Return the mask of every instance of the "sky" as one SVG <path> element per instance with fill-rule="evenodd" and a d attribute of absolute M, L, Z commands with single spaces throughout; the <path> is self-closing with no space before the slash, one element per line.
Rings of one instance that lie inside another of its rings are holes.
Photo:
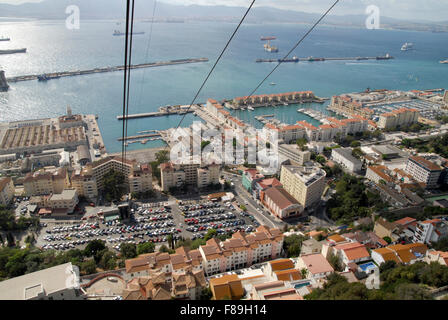
<path fill-rule="evenodd" d="M 448 21 L 448 0 L 341 0 L 331 13 L 340 15 L 347 14 L 365 14 L 366 8 L 370 5 L 376 5 L 380 10 L 381 15 L 394 18 L 418 21 L 424 20 L 433 21 Z M 322 13 L 328 9 L 335 0 L 257 0 L 255 5 L 262 6 L 270 6 L 283 9 L 316 13 Z M 252 0 L 160 0 L 163 2 L 172 4 L 185 5 L 193 4 L 206 5 L 248 6 Z M 0 0 L 0 3 L 18 4 L 28 2 L 39 2 L 42 0 Z"/>

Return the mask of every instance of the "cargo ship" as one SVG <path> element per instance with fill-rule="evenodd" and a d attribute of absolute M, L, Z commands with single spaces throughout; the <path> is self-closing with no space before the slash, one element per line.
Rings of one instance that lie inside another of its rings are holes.
<path fill-rule="evenodd" d="M 7 54 L 22 53 L 26 53 L 27 48 L 23 48 L 21 49 L 14 49 L 4 50 L 0 50 L 0 54 Z"/>
<path fill-rule="evenodd" d="M 376 60 L 387 60 L 394 59 L 394 57 L 389 54 L 384 55 L 386 56 L 378 56 L 377 55 Z"/>
<path fill-rule="evenodd" d="M 10 41 L 10 38 L 8 37 L 2 37 L 4 36 L 0 37 L 0 41 Z"/>
<path fill-rule="evenodd" d="M 274 52 L 274 53 L 279 51 L 277 47 L 273 46 L 271 46 L 270 41 L 272 40 L 276 40 L 276 37 L 272 37 L 271 36 L 267 37 L 261 37 L 260 41 L 266 41 L 268 42 L 264 44 L 264 47 L 265 51 L 270 52 Z"/>
<path fill-rule="evenodd" d="M 121 32 L 117 30 L 114 30 L 113 36 L 123 36 L 127 34 L 122 32 Z M 145 32 L 133 32 L 132 35 L 140 35 L 145 34 Z"/>

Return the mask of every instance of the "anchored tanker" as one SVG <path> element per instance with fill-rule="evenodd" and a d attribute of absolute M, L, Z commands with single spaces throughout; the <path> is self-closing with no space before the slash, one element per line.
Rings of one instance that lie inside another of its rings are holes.
<path fill-rule="evenodd" d="M 23 48 L 21 49 L 14 49 L 4 50 L 0 50 L 0 54 L 7 54 L 22 53 L 26 53 L 27 48 Z"/>
<path fill-rule="evenodd" d="M 115 30 L 113 34 L 113 36 L 123 36 L 127 34 L 122 32 L 121 32 L 117 30 Z M 145 34 L 145 32 L 133 32 L 132 35 L 140 35 Z"/>

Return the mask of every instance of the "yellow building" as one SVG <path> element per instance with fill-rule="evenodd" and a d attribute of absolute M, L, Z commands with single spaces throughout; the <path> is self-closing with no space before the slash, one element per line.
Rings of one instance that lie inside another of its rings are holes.
<path fill-rule="evenodd" d="M 98 196 L 98 189 L 97 185 L 96 180 L 93 175 L 91 167 L 86 167 L 81 170 L 79 169 L 73 172 L 71 179 L 71 184 L 72 188 L 76 189 L 78 195 L 86 198 L 90 200 L 95 200 Z"/>
<path fill-rule="evenodd" d="M 209 284 L 210 284 L 210 288 L 212 292 L 214 300 L 237 300 L 241 299 L 244 295 L 244 290 L 241 281 L 235 273 L 230 275 L 225 275 L 221 277 L 217 278 L 210 279 Z"/>
<path fill-rule="evenodd" d="M 380 115 L 378 123 L 378 127 L 382 129 L 390 129 L 399 126 L 409 125 L 418 122 L 419 114 L 418 110 L 406 108 L 402 108 L 388 113 L 384 113 Z"/>
<path fill-rule="evenodd" d="M 52 194 L 57 194 L 62 193 L 63 190 L 69 187 L 70 184 L 66 168 L 60 168 L 55 171 L 47 171 L 43 169 L 35 172 L 27 174 L 24 180 L 24 189 L 27 196 L 45 195 Z"/>
<path fill-rule="evenodd" d="M 288 166 L 282 166 L 280 181 L 282 184 L 284 189 L 291 195 L 305 208 L 310 206 L 320 200 L 325 186 L 325 178 L 326 174 L 325 171 L 317 167 L 303 167 L 287 165 Z"/>
<path fill-rule="evenodd" d="M 0 204 L 5 206 L 11 203 L 12 200 L 14 196 L 14 191 L 15 191 L 13 183 L 11 178 L 10 177 L 0 178 Z"/>

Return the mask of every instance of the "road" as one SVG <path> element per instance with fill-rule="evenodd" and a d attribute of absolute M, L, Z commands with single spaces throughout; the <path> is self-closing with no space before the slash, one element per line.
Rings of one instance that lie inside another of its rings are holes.
<path fill-rule="evenodd" d="M 266 211 L 264 207 L 258 204 L 244 188 L 241 181 L 241 176 L 234 174 L 228 173 L 224 173 L 225 179 L 231 179 L 234 184 L 234 188 L 233 190 L 236 198 L 240 204 L 244 204 L 246 206 L 248 213 L 252 214 L 259 223 L 274 228 L 278 228 L 282 229 L 284 227 L 285 223 L 279 219 L 273 217 L 270 213 Z"/>

